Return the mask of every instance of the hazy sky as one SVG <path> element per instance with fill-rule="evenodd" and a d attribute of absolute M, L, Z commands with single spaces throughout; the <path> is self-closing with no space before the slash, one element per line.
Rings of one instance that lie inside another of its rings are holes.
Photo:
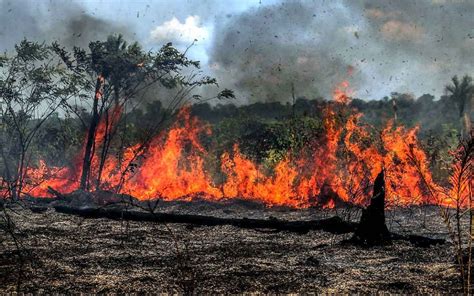
<path fill-rule="evenodd" d="M 427 92 L 439 96 L 452 75 L 473 74 L 474 58 L 474 1 L 448 0 L 378 0 L 285 1 L 277 0 L 170 0 L 166 1 L 86 0 L 0 0 L 0 49 L 11 50 L 14 44 L 24 37 L 49 41 L 57 39 L 68 45 L 86 46 L 91 39 L 100 39 L 113 32 L 121 32 L 129 38 L 138 40 L 148 49 L 158 48 L 164 43 L 171 41 L 182 49 L 197 39 L 196 45 L 190 51 L 191 57 L 202 61 L 204 70 L 217 77 L 221 85 L 236 90 L 241 102 L 275 100 L 286 101 L 290 96 L 291 84 L 295 85 L 296 94 L 311 98 L 319 95 L 328 96 L 336 84 L 345 79 L 349 80 L 357 96 L 366 99 L 378 99 L 395 91 L 412 93 L 417 96 Z"/>

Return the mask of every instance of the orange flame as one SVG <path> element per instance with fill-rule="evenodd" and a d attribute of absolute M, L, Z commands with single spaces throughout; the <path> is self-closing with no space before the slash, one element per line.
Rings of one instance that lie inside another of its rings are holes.
<path fill-rule="evenodd" d="M 340 103 L 346 104 L 350 102 L 350 98 L 354 93 L 349 87 L 349 82 L 347 81 L 342 81 L 341 83 L 337 85 L 333 91 L 333 100 Z"/>
<path fill-rule="evenodd" d="M 134 171 L 127 167 L 139 145 L 125 149 L 121 162 L 114 156 L 109 156 L 105 163 L 102 176 L 102 188 L 132 195 L 140 199 L 191 199 L 198 196 L 210 200 L 219 200 L 227 198 L 241 198 L 260 201 L 270 206 L 281 205 L 299 208 L 316 205 L 328 208 L 336 207 L 338 201 L 364 205 L 370 197 L 370 184 L 382 168 L 386 169 L 387 197 L 390 204 L 403 206 L 436 203 L 427 191 L 427 185 L 436 186 L 431 176 L 426 155 L 419 145 L 416 135 L 418 128 L 408 129 L 389 123 L 381 132 L 360 123 L 361 114 L 350 114 L 346 120 L 341 119 L 336 110 L 345 107 L 349 97 L 346 92 L 336 91 L 335 103 L 328 103 L 323 121 L 325 130 L 325 137 L 314 142 L 306 148 L 310 153 L 304 153 L 299 157 L 291 159 L 290 154 L 278 163 L 270 174 L 261 169 L 258 164 L 244 156 L 235 144 L 233 151 L 223 153 L 220 158 L 220 168 L 224 178 L 223 184 L 216 184 L 206 168 L 207 151 L 200 141 L 200 136 L 212 134 L 210 127 L 191 115 L 189 106 L 179 112 L 178 119 L 168 132 L 158 135 L 151 143 L 149 149 L 134 160 Z M 29 183 L 27 192 L 34 196 L 49 196 L 48 186 L 64 193 L 78 188 L 78 169 L 47 167 L 44 162 L 40 162 L 39 168 L 28 168 Z M 108 127 L 102 121 L 97 131 L 96 142 L 99 146 L 103 142 L 105 128 L 112 128 L 122 111 L 118 108 L 114 110 Z M 97 178 L 97 161 L 93 161 L 92 177 Z M 345 82 L 335 89 L 348 89 L 349 85 Z M 381 139 L 375 144 L 374 137 Z"/>

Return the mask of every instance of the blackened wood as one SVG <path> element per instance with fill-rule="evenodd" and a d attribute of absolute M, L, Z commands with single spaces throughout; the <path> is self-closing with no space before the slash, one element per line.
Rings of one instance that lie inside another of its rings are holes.
<path fill-rule="evenodd" d="M 97 76 L 96 84 L 93 105 L 90 126 L 89 125 L 87 140 L 84 152 L 82 169 L 80 185 L 80 189 L 85 190 L 87 189 L 89 176 L 90 172 L 91 163 L 93 155 L 93 150 L 95 143 L 96 130 L 100 120 L 100 117 L 98 109 L 98 102 L 102 95 L 101 93 L 101 89 L 103 85 L 103 79 L 101 75 Z"/>
<path fill-rule="evenodd" d="M 77 208 L 66 206 L 54 206 L 55 210 L 60 213 L 76 215 L 85 218 L 93 218 L 91 219 L 104 218 L 118 220 L 140 221 L 166 223 L 184 223 L 202 226 L 207 226 L 230 225 L 241 228 L 254 229 L 272 229 L 280 231 L 288 231 L 303 234 L 313 230 L 320 230 L 337 234 L 350 233 L 354 232 L 356 224 L 344 221 L 339 217 L 335 216 L 327 219 L 303 221 L 287 221 L 274 218 L 268 219 L 253 219 L 245 218 L 241 219 L 233 218 L 221 218 L 209 216 L 182 214 L 160 213 L 155 213 L 136 211 L 127 211 L 119 209 L 89 208 Z"/>
<path fill-rule="evenodd" d="M 286 231 L 301 234 L 305 234 L 312 230 L 320 230 L 336 234 L 353 233 L 357 228 L 358 224 L 346 222 L 337 216 L 326 219 L 319 220 L 299 221 L 289 221 L 272 218 L 267 220 L 261 219 L 253 219 L 221 218 L 208 216 L 181 214 L 155 213 L 136 211 L 128 211 L 119 209 L 91 208 L 79 208 L 67 206 L 54 206 L 55 210 L 60 213 L 79 216 L 80 217 L 90 219 L 98 219 L 103 218 L 117 220 L 122 220 L 167 223 L 181 223 L 200 226 L 213 226 L 230 225 L 241 228 L 250 229 L 270 229 L 278 231 Z M 446 243 L 444 239 L 436 239 L 415 235 L 401 235 L 393 233 L 390 236 L 395 240 L 399 240 L 408 241 L 418 247 L 429 247 L 433 245 Z"/>
<path fill-rule="evenodd" d="M 371 199 L 370 204 L 367 208 L 363 210 L 359 224 L 352 239 L 353 242 L 360 243 L 366 245 L 380 245 L 390 243 L 391 237 L 385 222 L 385 190 L 384 171 L 382 170 L 375 179 L 374 184 L 373 196 Z"/>

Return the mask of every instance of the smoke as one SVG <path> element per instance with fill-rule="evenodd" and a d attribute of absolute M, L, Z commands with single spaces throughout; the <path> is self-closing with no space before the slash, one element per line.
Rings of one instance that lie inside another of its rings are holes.
<path fill-rule="evenodd" d="M 339 52 L 335 49 L 342 46 L 349 47 L 352 40 L 343 36 L 350 34 L 344 27 L 350 25 L 349 20 L 342 11 L 331 11 L 337 21 L 328 22 L 320 15 L 324 13 L 324 7 L 314 8 L 300 2 L 287 2 L 282 4 L 253 9 L 232 19 L 224 26 L 216 30 L 215 41 L 211 57 L 211 66 L 220 81 L 224 81 L 229 87 L 236 89 L 250 102 L 259 101 L 287 101 L 291 98 L 293 86 L 296 96 L 305 96 L 311 98 L 330 94 L 333 86 L 349 78 L 348 69 L 352 67 L 352 61 L 344 56 L 344 52 Z M 363 75 L 353 78 L 356 83 L 362 83 Z"/>
<path fill-rule="evenodd" d="M 80 4 L 76 1 L 65 1 L 0 0 L 0 50 L 9 50 L 23 38 L 49 42 L 56 39 L 66 46 L 87 46 L 90 41 L 104 39 L 108 34 L 120 32 L 130 41 L 137 39 L 148 49 L 155 50 L 170 40 L 178 47 L 187 47 L 196 37 L 198 46 L 190 50 L 191 57 L 202 61 L 204 73 L 218 78 L 220 86 L 235 90 L 241 103 L 260 101 L 287 101 L 291 99 L 293 87 L 295 96 L 330 98 L 333 88 L 343 80 L 348 80 L 357 97 L 364 99 L 378 99 L 393 92 L 408 92 L 416 96 L 429 93 L 439 96 L 453 75 L 473 74 L 474 58 L 474 2 L 458 0 L 365 0 L 357 1 L 345 0 L 323 1 L 300 0 L 224 1 L 211 0 L 203 1 L 175 0 L 166 4 L 155 2 L 103 2 Z M 203 88 L 203 96 L 213 92 Z M 348 68 L 353 69 L 352 74 L 348 74 Z"/>
<path fill-rule="evenodd" d="M 105 39 L 109 34 L 120 33 L 124 35 L 129 39 L 134 36 L 127 28 L 126 24 L 119 24 L 107 21 L 102 18 L 87 14 L 80 4 L 73 1 L 62 1 L 58 0 L 42 1 L 14 0 L 0 0 L 0 37 L 2 41 L 0 48 L 2 51 L 11 49 L 16 44 L 25 38 L 36 41 L 48 43 L 57 40 L 63 45 L 69 47 L 76 46 L 87 47 L 90 41 Z M 100 16 L 100 10 L 96 13 Z"/>
<path fill-rule="evenodd" d="M 380 98 L 395 91 L 413 93 L 417 95 L 430 92 L 436 95 L 442 94 L 445 85 L 453 75 L 472 74 L 474 59 L 472 52 L 474 48 L 474 1 L 418 1 L 404 0 L 398 1 L 382 0 L 348 1 L 302 1 L 285 2 L 251 9 L 218 26 L 215 33 L 211 57 L 211 66 L 219 80 L 227 82 L 226 86 L 234 88 L 250 101 L 288 100 L 291 92 L 291 84 L 295 85 L 296 95 L 312 98 L 318 95 L 330 96 L 333 86 L 347 78 L 356 92 L 356 96 L 363 98 Z M 355 69 L 353 75 L 348 77 L 346 69 L 351 66 Z"/>
<path fill-rule="evenodd" d="M 360 44 L 354 48 L 354 55 L 362 57 L 365 53 L 366 60 L 371 62 L 362 66 L 376 78 L 368 87 L 375 88 L 375 82 L 382 82 L 394 91 L 405 92 L 414 92 L 418 95 L 428 92 L 438 95 L 442 94 L 445 85 L 453 75 L 473 74 L 474 58 L 472 51 L 474 47 L 474 2 L 454 0 L 412 1 L 408 0 L 392 1 L 386 0 L 380 1 L 367 0 L 363 1 L 344 1 L 353 14 L 364 16 L 364 29 L 361 35 Z"/>

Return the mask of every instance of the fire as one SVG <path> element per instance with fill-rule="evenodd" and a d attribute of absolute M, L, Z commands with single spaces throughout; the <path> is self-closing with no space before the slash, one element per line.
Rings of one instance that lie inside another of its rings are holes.
<path fill-rule="evenodd" d="M 347 81 L 342 81 L 341 83 L 337 85 L 333 91 L 333 100 L 340 103 L 346 104 L 350 102 L 350 98 L 353 93 L 353 92 L 349 87 L 349 82 Z"/>
<path fill-rule="evenodd" d="M 258 169 L 257 165 L 241 154 L 237 146 L 235 145 L 232 158 L 227 152 L 222 157 L 223 171 L 228 176 L 223 188 L 224 197 L 239 197 L 247 199 L 254 199 L 259 200 L 271 205 L 287 205 L 297 207 L 301 207 L 306 205 L 306 201 L 299 198 L 294 186 L 295 180 L 298 174 L 297 170 L 291 166 L 288 159 L 283 160 L 276 165 L 275 169 L 274 176 L 266 176 L 262 171 Z"/>
<path fill-rule="evenodd" d="M 338 202 L 349 202 L 355 204 L 366 204 L 370 195 L 370 184 L 383 167 L 386 171 L 388 200 L 390 204 L 404 206 L 437 203 L 427 191 L 428 186 L 436 186 L 431 177 L 425 152 L 421 149 L 416 136 L 418 128 L 408 129 L 389 122 L 382 131 L 360 123 L 362 115 L 349 110 L 346 104 L 350 99 L 348 82 L 343 82 L 334 91 L 334 102 L 328 102 L 323 120 L 325 132 L 324 138 L 314 140 L 299 157 L 291 157 L 290 153 L 269 172 L 262 169 L 260 165 L 242 154 L 237 143 L 231 151 L 225 152 L 219 157 L 222 180 L 217 183 L 206 169 L 209 153 L 200 140 L 201 136 L 212 134 L 211 128 L 200 120 L 190 115 L 190 108 L 186 107 L 181 110 L 174 125 L 167 131 L 155 137 L 145 151 L 137 154 L 139 145 L 126 148 L 120 160 L 115 156 L 109 156 L 104 163 L 101 175 L 101 188 L 131 195 L 142 200 L 159 198 L 167 200 L 201 198 L 211 200 L 238 198 L 260 201 L 270 206 L 280 205 L 301 208 L 316 205 L 328 208 L 335 207 Z M 50 196 L 49 186 L 61 192 L 69 192 L 78 188 L 79 171 L 78 167 L 68 168 L 49 167 L 43 162 L 36 168 L 28 168 L 28 184 L 26 192 L 34 196 Z M 103 144 L 106 130 L 115 127 L 122 110 L 118 107 L 113 110 L 109 122 L 101 121 L 96 134 L 96 148 Z M 91 178 L 97 179 L 99 163 L 96 156 L 92 162 Z M 340 113 L 346 113 L 346 119 L 340 119 Z"/>
<path fill-rule="evenodd" d="M 173 199 L 205 193 L 205 197 L 212 198 L 217 198 L 222 196 L 221 191 L 213 185 L 204 168 L 204 161 L 201 155 L 205 154 L 205 150 L 199 140 L 199 135 L 202 133 L 210 134 L 210 129 L 203 124 L 196 118 L 191 118 L 188 107 L 180 111 L 178 122 L 182 122 L 182 126 L 177 125 L 169 131 L 168 135 L 160 136 L 153 141 L 150 148 L 145 155 L 139 171 L 128 180 L 124 187 L 123 192 L 133 195 L 140 199 L 147 199 L 161 197 L 168 199 Z M 163 142 L 162 140 L 163 136 L 167 139 Z"/>
<path fill-rule="evenodd" d="M 336 86 L 333 91 L 333 99 L 334 101 L 339 103 L 346 104 L 350 102 L 350 98 L 354 95 L 354 92 L 350 87 L 349 81 L 345 80 L 336 85 Z M 347 74 L 350 78 L 352 76 L 354 71 L 354 67 L 352 66 L 348 66 L 347 70 Z"/>

